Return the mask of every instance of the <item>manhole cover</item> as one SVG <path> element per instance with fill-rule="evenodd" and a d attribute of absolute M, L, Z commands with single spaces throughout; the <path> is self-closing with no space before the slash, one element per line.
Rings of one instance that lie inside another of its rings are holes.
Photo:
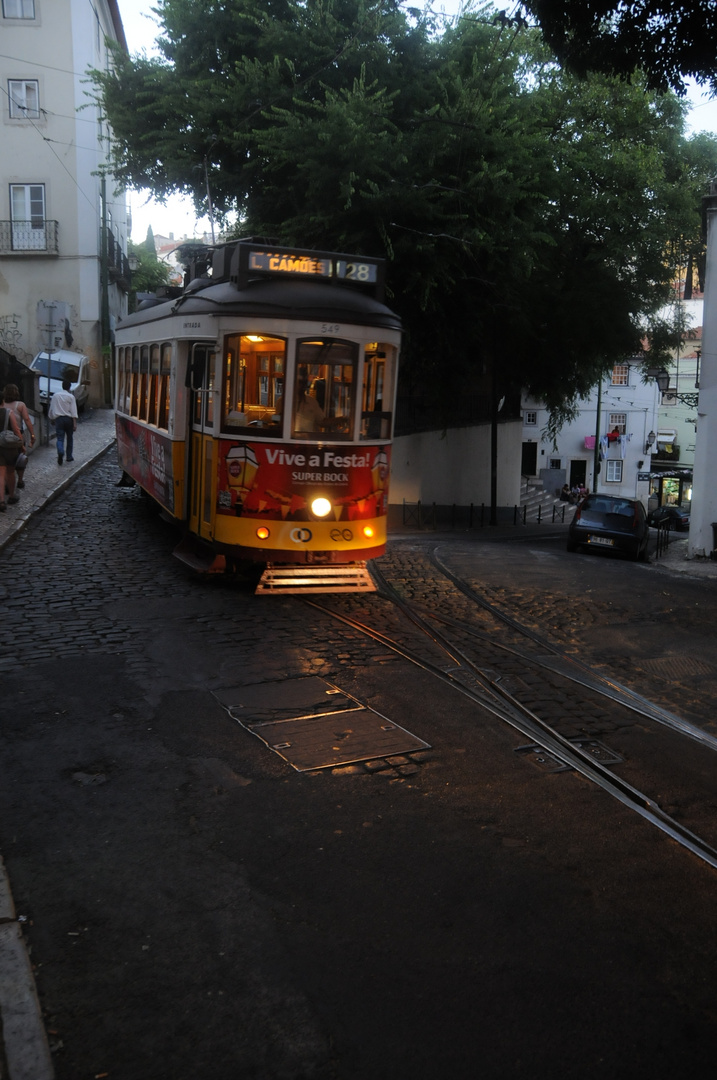
<path fill-rule="evenodd" d="M 314 770 L 428 749 L 429 744 L 324 680 L 313 677 L 304 679 L 234 688 L 217 692 L 217 696 L 233 718 L 298 771 Z"/>
<path fill-rule="evenodd" d="M 696 658 L 685 656 L 667 656 L 660 658 L 639 660 L 636 666 L 648 673 L 667 680 L 677 680 L 702 675 L 712 675 L 715 671 L 714 665 Z"/>

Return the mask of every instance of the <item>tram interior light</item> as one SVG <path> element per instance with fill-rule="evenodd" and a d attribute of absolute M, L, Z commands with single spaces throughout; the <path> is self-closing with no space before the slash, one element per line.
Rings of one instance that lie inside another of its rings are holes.
<path fill-rule="evenodd" d="M 311 504 L 312 513 L 316 516 L 322 518 L 327 516 L 331 511 L 332 507 L 330 501 L 322 496 L 313 500 Z"/>

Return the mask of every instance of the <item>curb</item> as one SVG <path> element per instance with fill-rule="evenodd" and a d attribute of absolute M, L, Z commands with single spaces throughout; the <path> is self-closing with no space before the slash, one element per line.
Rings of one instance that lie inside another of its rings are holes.
<path fill-rule="evenodd" d="M 4 864 L 0 857 L 0 970 L 2 974 L 0 981 L 0 1077 L 7 1075 L 7 1080 L 54 1080 L 54 1070 L 29 956 L 17 917 Z"/>

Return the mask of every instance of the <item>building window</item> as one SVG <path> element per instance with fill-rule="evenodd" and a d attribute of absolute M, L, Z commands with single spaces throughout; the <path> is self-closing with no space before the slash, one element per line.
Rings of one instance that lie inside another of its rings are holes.
<path fill-rule="evenodd" d="M 622 460 L 609 459 L 605 462 L 606 468 L 606 482 L 611 483 L 618 483 L 622 482 L 623 464 Z"/>
<path fill-rule="evenodd" d="M 45 211 L 45 189 L 43 184 L 12 184 L 10 188 L 10 197 L 13 250 L 45 250 L 47 246 Z"/>
<path fill-rule="evenodd" d="M 35 19 L 35 13 L 34 0 L 2 0 L 3 15 L 5 18 L 26 19 Z"/>
<path fill-rule="evenodd" d="M 527 411 L 525 414 L 524 424 L 528 426 L 533 426 L 537 425 L 537 411 Z"/>
<path fill-rule="evenodd" d="M 549 469 L 554 470 L 561 470 L 561 458 L 549 458 Z"/>
<path fill-rule="evenodd" d="M 39 118 L 40 114 L 39 105 L 39 83 L 35 80 L 8 80 L 9 111 L 10 118 L 17 119 Z"/>
<path fill-rule="evenodd" d="M 609 420 L 608 429 L 610 433 L 616 432 L 621 435 L 626 434 L 626 413 L 609 413 Z"/>
<path fill-rule="evenodd" d="M 625 363 L 614 365 L 612 372 L 611 384 L 614 386 L 627 386 L 629 381 L 629 365 Z"/>

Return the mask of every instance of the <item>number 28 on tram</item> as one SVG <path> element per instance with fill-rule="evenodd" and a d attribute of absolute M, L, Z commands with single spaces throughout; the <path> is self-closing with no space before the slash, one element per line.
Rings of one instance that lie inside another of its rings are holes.
<path fill-rule="evenodd" d="M 116 332 L 116 424 L 120 467 L 185 528 L 185 538 L 176 553 L 196 565 L 221 557 L 274 564 L 331 565 L 371 559 L 385 550 L 391 444 L 401 326 L 398 317 L 383 304 L 383 264 L 381 260 L 238 241 L 214 249 L 211 269 L 168 297 L 149 301 L 121 322 Z"/>

